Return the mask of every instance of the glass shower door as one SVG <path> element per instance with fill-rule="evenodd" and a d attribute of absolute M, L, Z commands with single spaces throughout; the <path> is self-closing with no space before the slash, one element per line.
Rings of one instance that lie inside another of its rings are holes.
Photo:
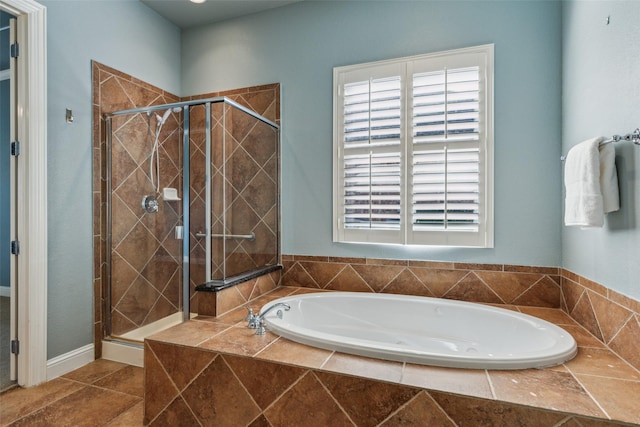
<path fill-rule="evenodd" d="M 278 130 L 246 112 L 231 105 L 225 105 L 225 138 L 226 142 L 224 190 L 229 196 L 224 198 L 223 215 L 224 232 L 229 236 L 226 240 L 224 254 L 226 266 L 225 277 L 228 277 L 278 264 L 279 197 L 278 192 L 279 166 L 278 151 Z"/>
<path fill-rule="evenodd" d="M 182 184 L 182 120 L 179 113 L 159 111 L 155 113 L 144 112 L 113 116 L 107 119 L 107 131 L 111 137 L 107 156 L 109 160 L 107 186 L 108 237 L 111 243 L 107 245 L 110 283 L 110 318 L 108 335 L 126 340 L 139 341 L 175 317 L 178 323 L 182 318 L 182 205 L 180 199 Z"/>
<path fill-rule="evenodd" d="M 226 99 L 222 102 L 211 102 L 190 107 L 189 139 L 190 161 L 190 278 L 192 290 L 201 285 L 221 289 L 233 283 L 264 272 L 267 267 L 276 267 L 279 261 L 279 135 L 276 127 Z"/>

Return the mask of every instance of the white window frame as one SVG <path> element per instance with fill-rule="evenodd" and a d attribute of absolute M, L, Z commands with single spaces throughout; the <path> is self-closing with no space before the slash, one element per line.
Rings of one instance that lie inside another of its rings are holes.
<path fill-rule="evenodd" d="M 492 44 L 478 46 L 382 61 L 333 68 L 333 241 L 347 243 L 366 243 L 461 247 L 492 248 L 494 243 L 493 186 L 493 153 L 494 137 L 493 120 L 494 48 Z M 480 170 L 479 195 L 480 214 L 477 231 L 445 230 L 431 231 L 413 230 L 411 214 L 412 156 L 413 145 L 412 122 L 412 98 L 411 87 L 414 68 L 421 72 L 430 69 L 436 70 L 470 66 L 480 66 L 480 91 L 482 95 L 480 101 L 481 118 L 479 132 L 479 166 Z M 402 213 L 399 229 L 356 229 L 343 227 L 344 209 L 344 142 L 343 90 L 345 83 L 393 76 L 399 69 L 402 77 L 402 99 L 401 114 L 402 118 L 401 145 L 402 168 L 400 188 Z"/>

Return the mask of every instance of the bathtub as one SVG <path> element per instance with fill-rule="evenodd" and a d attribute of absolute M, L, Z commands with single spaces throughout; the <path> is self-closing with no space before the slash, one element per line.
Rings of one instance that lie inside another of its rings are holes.
<path fill-rule="evenodd" d="M 520 369 L 544 367 L 562 363 L 574 357 L 577 352 L 576 342 L 570 334 L 561 328 L 546 321 L 514 311 L 473 303 L 434 298 L 401 295 L 348 292 L 323 292 L 284 297 L 266 304 L 262 309 L 262 313 L 278 302 L 290 305 L 290 311 L 278 306 L 264 316 L 265 326 L 272 332 L 293 341 L 320 348 L 388 360 L 446 367 L 482 369 Z"/>

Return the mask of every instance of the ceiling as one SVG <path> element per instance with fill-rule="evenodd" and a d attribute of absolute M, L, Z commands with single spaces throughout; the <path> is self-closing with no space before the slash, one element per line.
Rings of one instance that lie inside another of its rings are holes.
<path fill-rule="evenodd" d="M 182 29 L 205 25 L 259 12 L 297 2 L 302 0 L 208 0 L 203 3 L 197 4 L 187 0 L 139 0 L 143 3 Z"/>

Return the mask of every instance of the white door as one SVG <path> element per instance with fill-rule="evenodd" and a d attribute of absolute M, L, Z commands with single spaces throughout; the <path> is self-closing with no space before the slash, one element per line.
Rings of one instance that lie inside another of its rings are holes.
<path fill-rule="evenodd" d="M 2 57 L 0 59 L 0 151 L 2 157 L 0 162 L 0 297 L 0 390 L 6 389 L 15 383 L 17 376 L 17 360 L 16 305 L 15 258 L 11 253 L 11 242 L 14 237 L 15 208 L 16 165 L 15 156 L 12 155 L 11 144 L 15 136 L 15 62 L 11 57 L 11 45 L 15 40 L 15 19 L 3 11 L 0 15 L 0 36 Z"/>
<path fill-rule="evenodd" d="M 11 256 L 13 307 L 11 315 L 15 320 L 12 335 L 20 338 L 17 360 L 13 371 L 20 386 L 34 386 L 46 380 L 47 282 L 47 165 L 46 161 L 47 145 L 46 8 L 34 0 L 0 0 L 0 9 L 16 17 L 17 24 L 14 28 L 20 48 L 12 70 L 14 77 L 10 80 L 14 88 L 12 98 L 13 107 L 11 121 L 15 138 L 22 143 L 20 156 L 12 157 L 12 176 L 11 189 L 15 208 L 11 209 L 11 240 L 20 240 L 20 256 Z M 4 245 L 0 251 L 8 249 Z"/>

